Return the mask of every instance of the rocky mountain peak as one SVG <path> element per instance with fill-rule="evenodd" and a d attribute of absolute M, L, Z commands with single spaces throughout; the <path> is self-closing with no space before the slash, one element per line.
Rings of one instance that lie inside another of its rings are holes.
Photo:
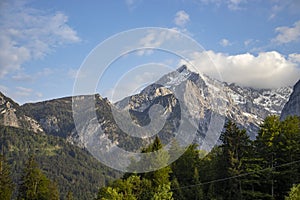
<path fill-rule="evenodd" d="M 19 105 L 11 99 L 7 97 L 3 94 L 0 91 L 0 124 L 6 126 L 21 128 L 33 131 L 33 132 L 38 133 L 43 132 L 43 130 L 41 126 L 37 121 L 30 117 L 24 114 L 23 113 Z"/>
<path fill-rule="evenodd" d="M 300 79 L 295 85 L 293 88 L 293 91 L 288 101 L 285 105 L 282 111 L 281 115 L 281 119 L 283 120 L 288 116 L 294 116 L 292 115 L 300 116 Z"/>

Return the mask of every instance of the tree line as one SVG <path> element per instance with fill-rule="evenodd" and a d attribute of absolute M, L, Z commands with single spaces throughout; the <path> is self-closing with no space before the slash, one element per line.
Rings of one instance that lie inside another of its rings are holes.
<path fill-rule="evenodd" d="M 17 185 L 12 181 L 11 170 L 4 156 L 0 154 L 0 200 L 8 200 L 12 199 L 13 192 L 16 186 L 17 188 L 17 195 L 16 199 L 21 200 L 59 200 L 60 196 L 56 181 L 49 180 L 39 167 L 33 156 L 30 156 L 23 170 L 22 176 Z M 67 200 L 73 200 L 73 196 L 70 191 L 65 198 Z"/>
<path fill-rule="evenodd" d="M 254 141 L 250 140 L 244 129 L 240 129 L 236 123 L 232 121 L 227 122 L 220 137 L 220 145 L 215 147 L 208 154 L 198 149 L 197 145 L 193 144 L 184 149 L 174 140 L 169 151 L 157 151 L 162 149 L 163 145 L 159 138 L 155 138 L 152 144 L 142 150 L 143 153 L 154 152 L 153 157 L 146 157 L 139 161 L 133 162 L 130 167 L 145 164 L 145 169 L 152 172 L 144 173 L 125 173 L 122 178 L 112 181 L 104 187 L 99 188 L 95 200 L 107 200 L 111 199 L 118 200 L 188 200 L 193 199 L 200 200 L 204 199 L 219 200 L 246 200 L 250 199 L 275 200 L 300 200 L 300 119 L 296 117 L 289 117 L 281 122 L 277 116 L 269 116 L 262 123 Z M 6 163 L 5 156 L 0 156 L 0 199 L 11 199 L 14 188 L 17 187 L 17 199 L 30 200 L 50 200 L 59 199 L 59 193 L 57 183 L 47 178 L 39 168 L 33 157 L 29 158 L 18 183 L 14 183 L 11 178 L 10 166 Z M 182 156 L 170 165 L 155 171 L 150 170 L 164 165 L 181 150 L 185 150 Z M 64 199 L 74 199 L 70 191 Z M 156 160 L 151 163 L 146 159 Z"/>
<path fill-rule="evenodd" d="M 251 200 L 255 199 L 270 200 L 300 200 L 300 121 L 298 117 L 288 117 L 285 121 L 280 121 L 278 116 L 269 116 L 263 122 L 255 140 L 250 140 L 244 129 L 240 129 L 234 121 L 229 121 L 225 124 L 224 131 L 220 137 L 221 145 L 214 147 L 212 151 L 203 157 L 203 151 L 199 151 L 197 145 L 193 144 L 188 147 L 183 155 L 169 166 L 152 172 L 144 173 L 137 173 L 125 174 L 122 179 L 119 179 L 100 189 L 96 200 L 118 199 L 135 200 L 154 200 L 163 199 L 188 200 L 192 199 L 199 200 L 205 199 L 218 200 Z M 142 152 L 157 152 L 156 157 L 157 161 L 166 163 L 168 159 L 172 156 L 172 152 L 176 153 L 180 147 L 175 140 L 168 154 L 158 153 L 163 146 L 157 137 L 152 144 L 147 148 L 142 150 Z M 139 164 L 146 163 L 143 159 Z"/>

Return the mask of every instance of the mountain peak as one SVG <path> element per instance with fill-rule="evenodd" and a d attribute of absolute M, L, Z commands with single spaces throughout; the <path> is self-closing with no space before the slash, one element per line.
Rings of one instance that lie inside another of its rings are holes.
<path fill-rule="evenodd" d="M 296 115 L 296 116 L 300 116 L 300 80 L 294 85 L 292 94 L 291 94 L 289 99 L 287 103 L 285 105 L 282 111 L 281 115 L 281 119 L 284 120 L 286 117 Z"/>
<path fill-rule="evenodd" d="M 177 69 L 177 72 L 181 73 L 182 72 L 189 69 L 187 67 L 186 65 L 183 65 Z"/>

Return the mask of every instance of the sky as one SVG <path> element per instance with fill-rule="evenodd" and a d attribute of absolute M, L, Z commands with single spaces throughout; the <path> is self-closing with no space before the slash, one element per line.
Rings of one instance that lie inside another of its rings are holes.
<path fill-rule="evenodd" d="M 196 66 L 202 66 L 200 71 L 217 79 L 216 70 L 222 76 L 222 80 L 227 82 L 255 88 L 275 88 L 294 85 L 300 76 L 300 0 L 166 0 L 162 1 L 154 0 L 118 0 L 114 1 L 104 0 L 99 1 L 35 0 L 18 1 L 14 0 L 1 0 L 0 8 L 0 91 L 21 104 L 28 102 L 34 102 L 72 95 L 75 81 L 80 75 L 80 69 L 94 49 L 105 41 L 113 39 L 119 34 L 125 31 L 149 27 L 167 28 L 184 34 L 198 43 L 203 47 L 203 51 L 190 54 L 189 62 Z M 147 50 L 122 56 L 111 64 L 97 85 L 95 91 L 110 99 L 117 82 L 123 86 L 117 99 L 138 91 L 148 83 L 158 78 L 163 74 L 179 67 L 184 61 L 170 53 L 153 50 Z M 142 47 L 150 43 L 158 48 L 163 41 L 169 39 L 167 34 L 156 35 L 150 33 L 140 40 Z M 212 60 L 216 68 L 208 64 Z M 142 67 L 149 70 L 137 70 Z M 151 67 L 153 62 L 158 63 Z M 98 59 L 103 59 L 101 54 Z"/>

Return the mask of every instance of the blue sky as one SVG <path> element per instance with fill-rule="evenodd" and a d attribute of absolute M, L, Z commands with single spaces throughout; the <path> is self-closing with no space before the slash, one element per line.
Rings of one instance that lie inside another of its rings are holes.
<path fill-rule="evenodd" d="M 173 29 L 188 35 L 204 47 L 206 53 L 212 59 L 225 80 L 229 82 L 235 82 L 241 85 L 263 88 L 279 87 L 293 84 L 300 78 L 300 1 L 294 0 L 180 0 L 148 1 L 144 0 L 94 1 L 69 1 L 65 0 L 55 1 L 42 0 L 18 1 L 7 1 L 0 1 L 0 91 L 14 99 L 19 103 L 32 102 L 72 95 L 76 74 L 84 60 L 97 45 L 113 35 L 130 29 L 146 27 L 160 27 Z M 128 61 L 129 57 L 122 60 L 107 75 L 106 82 L 100 83 L 97 90 L 103 96 L 107 96 L 114 84 L 108 80 L 120 71 L 118 67 L 123 65 L 140 64 L 150 62 L 151 58 L 169 60 L 168 64 L 175 68 L 179 66 L 180 62 L 175 61 L 172 56 L 168 59 L 167 55 L 137 57 L 131 57 L 140 61 Z M 192 61 L 194 65 L 204 65 L 207 61 L 199 54 L 195 54 Z M 132 83 L 128 85 L 133 88 L 139 88 L 143 83 L 132 77 Z M 213 72 L 208 68 L 203 68 L 205 73 L 214 76 Z"/>

